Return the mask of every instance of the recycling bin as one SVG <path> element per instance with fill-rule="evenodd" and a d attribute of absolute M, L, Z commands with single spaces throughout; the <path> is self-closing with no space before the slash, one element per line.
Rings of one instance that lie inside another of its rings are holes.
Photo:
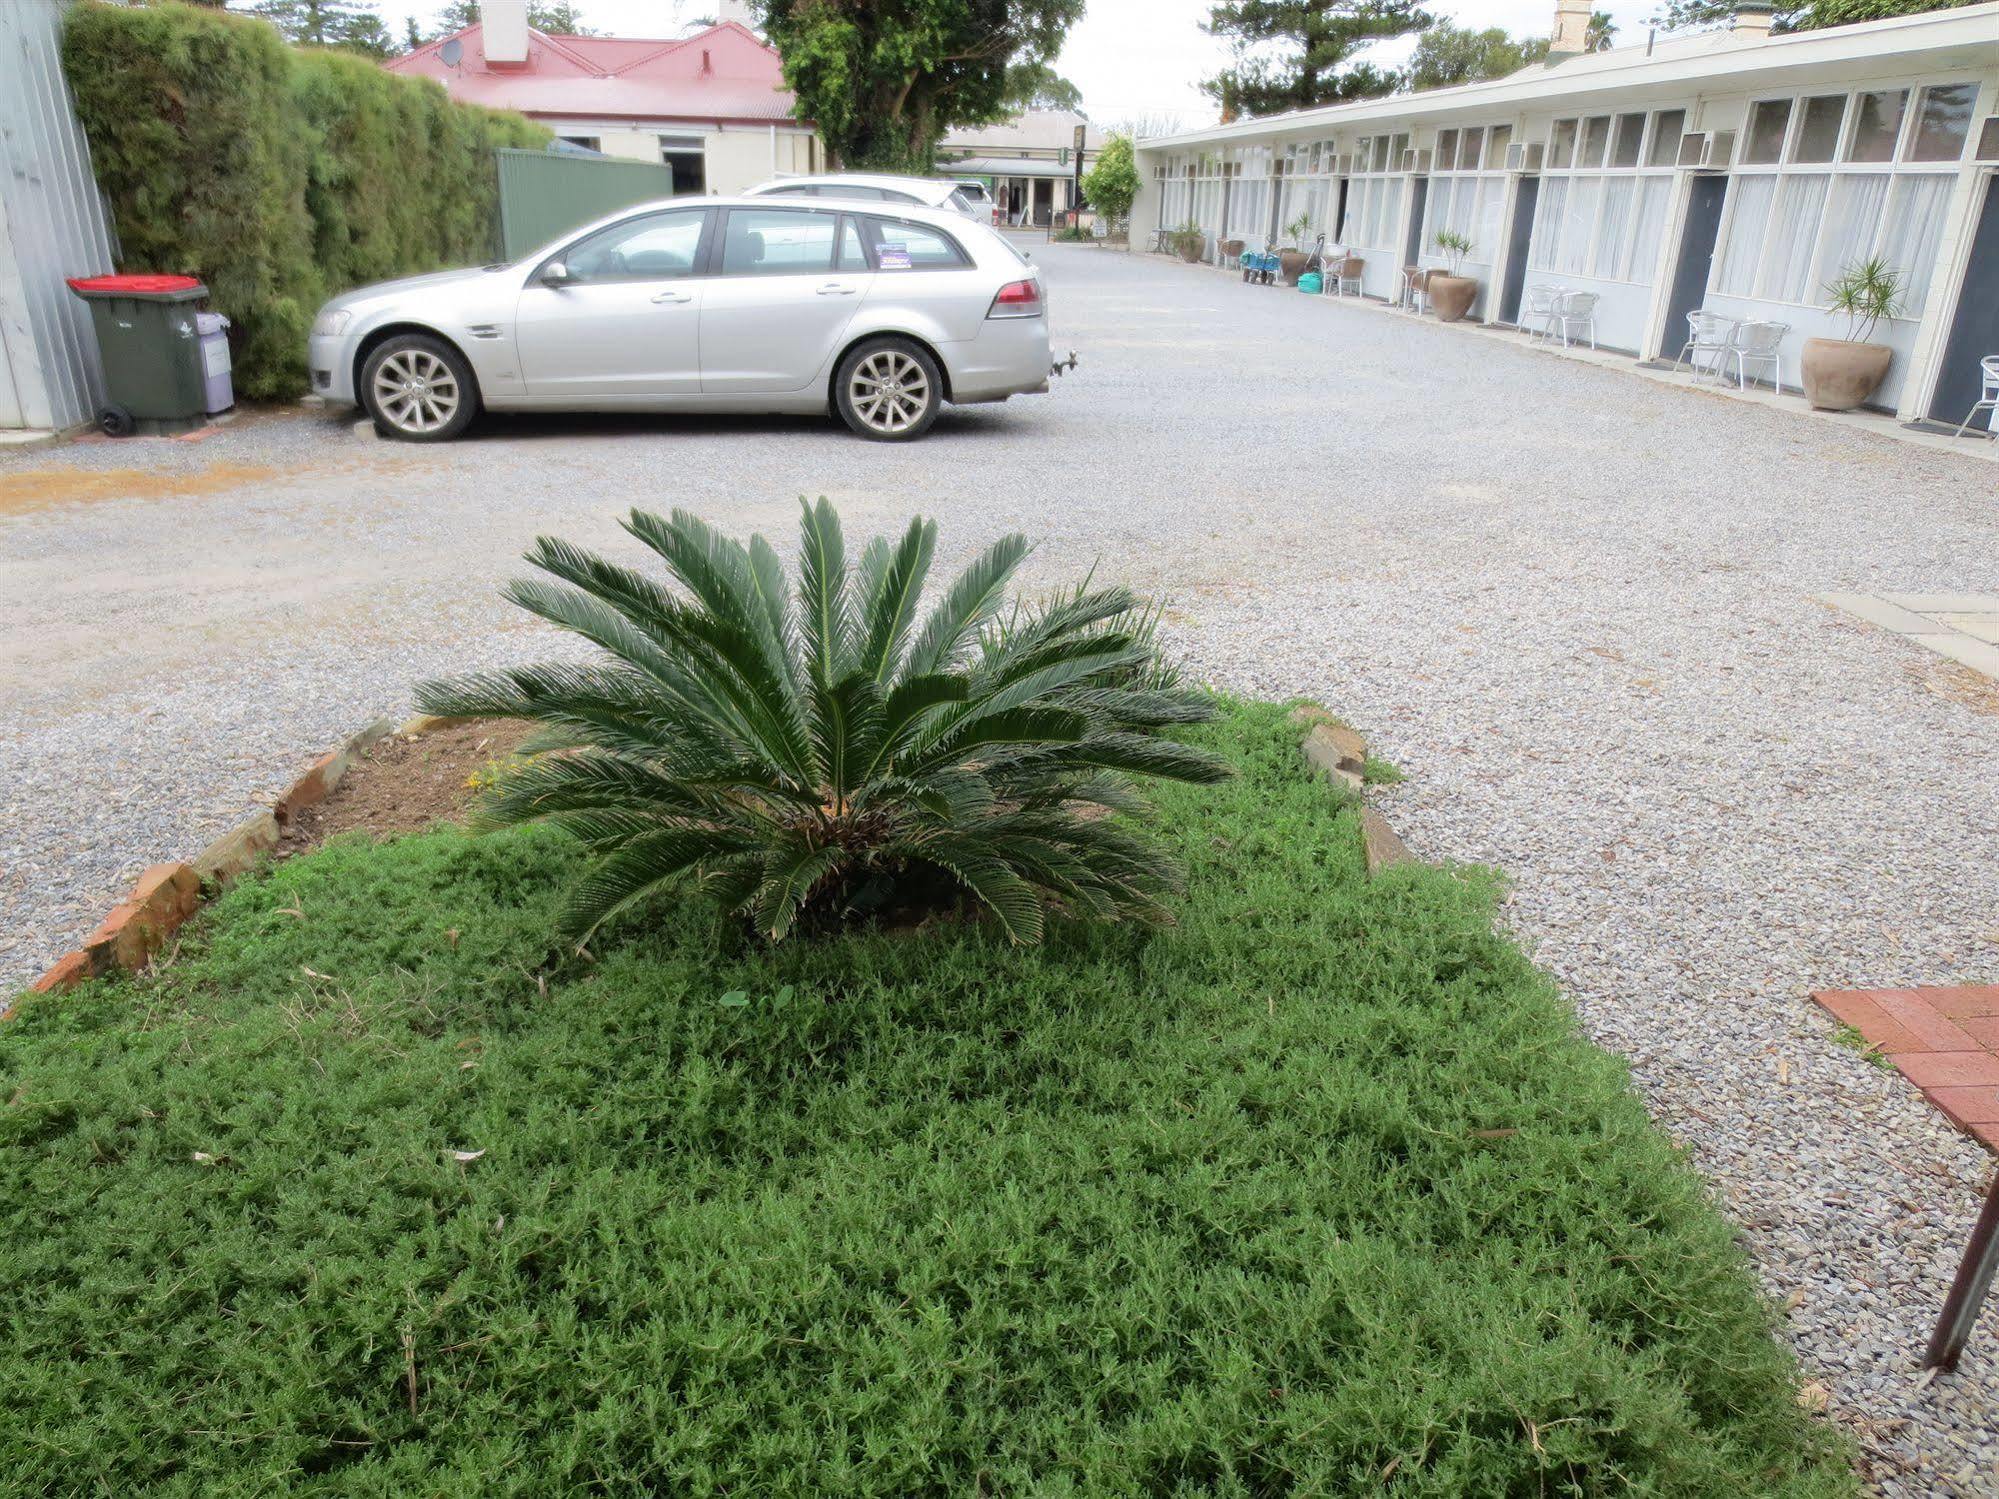
<path fill-rule="evenodd" d="M 201 424 L 208 409 L 208 386 L 194 304 L 208 294 L 198 279 L 178 275 L 140 274 L 71 278 L 67 283 L 91 308 L 108 394 L 107 404 L 98 411 L 98 425 L 108 434 L 122 437 L 137 431 L 183 431 Z"/>
<path fill-rule="evenodd" d="M 233 407 L 232 365 L 227 333 L 231 323 L 224 315 L 210 312 L 197 312 L 196 322 L 204 375 L 204 411 L 211 416 Z"/>

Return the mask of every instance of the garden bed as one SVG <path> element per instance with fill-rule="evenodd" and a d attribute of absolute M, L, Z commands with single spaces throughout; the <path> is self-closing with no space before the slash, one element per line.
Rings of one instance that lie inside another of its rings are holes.
<path fill-rule="evenodd" d="M 1365 879 L 1354 803 L 1308 777 L 1281 709 L 1235 708 L 1194 736 L 1238 761 L 1235 782 L 1159 789 L 1160 831 L 1191 871 L 1177 928 L 1052 929 L 1041 948 L 1009 948 L 985 925 L 756 947 L 694 905 L 659 904 L 598 934 L 594 961 L 548 966 L 550 922 L 576 861 L 552 832 L 342 839 L 231 888 L 152 973 L 29 1002 L 0 1034 L 9 1408 L 0 1461 L 9 1490 L 261 1492 L 307 1477 L 335 1492 L 1245 1493 L 1851 1493 L 1842 1444 L 1797 1405 L 1793 1373 L 1722 1217 L 1547 980 L 1495 931 L 1488 880 L 1406 864 Z"/>

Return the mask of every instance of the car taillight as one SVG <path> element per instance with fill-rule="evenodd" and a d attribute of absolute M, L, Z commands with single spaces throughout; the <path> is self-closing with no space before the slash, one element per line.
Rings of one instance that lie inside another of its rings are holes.
<path fill-rule="evenodd" d="M 1039 316 L 1043 310 L 1043 298 L 1039 281 L 1034 279 L 1023 279 L 1006 284 L 997 293 L 989 310 L 988 318 L 1021 318 Z"/>

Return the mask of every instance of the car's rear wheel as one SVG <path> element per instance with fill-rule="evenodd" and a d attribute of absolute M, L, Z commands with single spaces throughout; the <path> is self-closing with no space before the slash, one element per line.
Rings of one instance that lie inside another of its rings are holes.
<path fill-rule="evenodd" d="M 427 335 L 408 334 L 391 337 L 372 350 L 364 362 L 360 384 L 362 400 L 382 435 L 411 442 L 445 441 L 461 435 L 476 414 L 478 401 L 475 378 L 463 356 L 447 342 Z"/>
<path fill-rule="evenodd" d="M 838 412 L 854 432 L 870 440 L 905 441 L 922 436 L 936 420 L 943 402 L 943 379 L 935 359 L 921 346 L 906 339 L 884 337 L 865 340 L 848 353 L 836 375 L 835 390 Z"/>

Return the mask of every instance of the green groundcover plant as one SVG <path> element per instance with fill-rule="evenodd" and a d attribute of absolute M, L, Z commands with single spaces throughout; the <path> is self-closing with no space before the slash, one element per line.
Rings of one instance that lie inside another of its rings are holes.
<path fill-rule="evenodd" d="M 1353 807 L 1305 776 L 1281 709 L 1233 706 L 1185 735 L 1239 769 L 1224 785 L 1159 787 L 1160 834 L 1189 871 L 1181 922 L 1171 927 L 1060 922 L 1033 948 L 974 924 L 717 950 L 714 920 L 693 903 L 621 931 L 596 962 L 539 970 L 546 933 L 584 856 L 549 829 L 338 842 L 231 888 L 152 975 L 31 1000 L 0 1031 L 1 1493 L 531 1496 L 589 1493 L 844 1495 L 1852 1495 L 1843 1445 L 1797 1405 L 1795 1376 L 1723 1218 L 1552 987 L 1496 929 L 1489 881 L 1425 867 L 1364 876 Z"/>
<path fill-rule="evenodd" d="M 824 498 L 804 504 L 797 587 L 763 536 L 741 545 L 682 510 L 667 518 L 635 510 L 624 523 L 684 590 L 556 539 L 541 537 L 527 559 L 549 577 L 511 584 L 510 600 L 599 647 L 601 660 L 500 670 L 422 686 L 418 704 L 435 715 L 532 719 L 548 731 L 528 747 L 549 752 L 501 779 L 479 813 L 489 828 L 546 820 L 578 838 L 596 859 L 565 911 L 561 934 L 572 943 L 682 876 L 776 941 L 802 920 L 822 925 L 882 912 L 919 917 L 969 896 L 1016 941 L 1039 941 L 1047 904 L 1096 918 L 1161 920 L 1179 869 L 1111 813 L 1142 813 L 1135 777 L 1214 783 L 1229 773 L 1223 761 L 1154 732 L 1208 718 L 1209 699 L 1164 680 L 1146 612 L 1127 589 L 1086 587 L 1006 614 L 1007 586 L 1028 550 L 1019 534 L 995 542 L 921 613 L 937 535 L 935 523 L 914 519 L 898 541 L 877 537 L 850 566 L 838 515 Z"/>

